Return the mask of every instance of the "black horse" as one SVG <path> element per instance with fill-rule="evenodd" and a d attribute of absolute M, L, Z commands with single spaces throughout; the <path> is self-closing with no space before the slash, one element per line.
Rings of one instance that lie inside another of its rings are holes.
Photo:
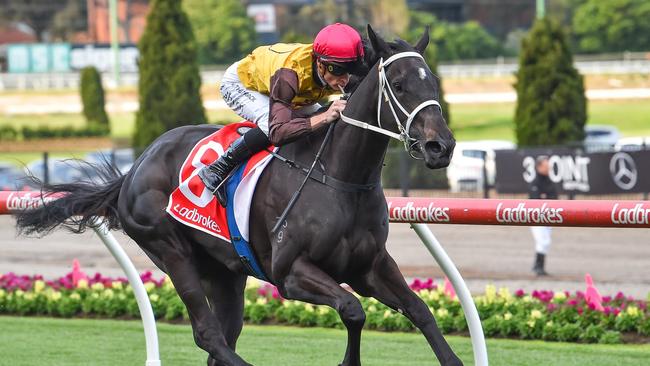
<path fill-rule="evenodd" d="M 347 347 L 342 365 L 360 365 L 360 338 L 365 316 L 360 301 L 339 284 L 346 283 L 362 296 L 371 296 L 408 317 L 423 333 L 442 365 L 462 365 L 443 337 L 428 307 L 411 291 L 385 247 L 388 230 L 387 204 L 379 180 L 390 137 L 337 121 L 321 160 L 321 166 L 327 176 L 339 185 L 327 185 L 309 180 L 296 204 L 275 234 L 271 230 L 304 177 L 302 172 L 274 159 L 260 178 L 251 209 L 250 242 L 265 274 L 285 298 L 326 305 L 337 310 L 348 332 Z M 250 365 L 234 352 L 243 324 L 244 288 L 248 272 L 230 244 L 179 223 L 165 212 L 170 193 L 178 186 L 178 170 L 195 143 L 216 130 L 217 126 L 203 125 L 177 128 L 162 135 L 145 150 L 125 177 L 115 175 L 102 186 L 78 183 L 45 187 L 45 192 L 67 192 L 65 196 L 36 210 L 20 213 L 17 217 L 18 227 L 25 233 L 45 233 L 60 225 L 78 233 L 93 223 L 92 216 L 104 216 L 111 228 L 125 230 L 160 269 L 169 275 L 188 310 L 196 344 L 209 354 L 208 365 Z M 385 42 L 368 26 L 370 44 L 366 60 L 371 68 L 350 97 L 343 115 L 405 135 L 412 155 L 420 155 L 430 169 L 448 166 L 455 142 L 437 105 L 439 82 L 420 56 L 429 42 L 428 29 L 414 48 L 404 41 Z M 308 165 L 326 135 L 324 129 L 280 149 L 282 156 Z"/>

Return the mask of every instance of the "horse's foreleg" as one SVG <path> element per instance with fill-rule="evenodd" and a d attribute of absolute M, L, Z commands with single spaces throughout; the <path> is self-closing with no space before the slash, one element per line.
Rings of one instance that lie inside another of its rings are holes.
<path fill-rule="evenodd" d="M 304 259 L 298 258 L 293 264 L 287 275 L 279 281 L 278 287 L 283 297 L 321 305 L 327 305 L 337 310 L 348 332 L 348 340 L 346 352 L 342 366 L 353 366 L 360 365 L 360 344 L 361 332 L 365 319 L 365 314 L 359 300 L 351 293 L 343 288 L 327 274 L 317 267 Z"/>
<path fill-rule="evenodd" d="M 370 272 L 360 280 L 349 283 L 357 292 L 365 296 L 371 296 L 393 309 L 403 314 L 412 321 L 415 326 L 421 330 L 439 360 L 443 366 L 462 365 L 462 361 L 457 357 L 444 338 L 426 304 L 408 287 L 395 262 L 386 252 L 376 259 Z"/>

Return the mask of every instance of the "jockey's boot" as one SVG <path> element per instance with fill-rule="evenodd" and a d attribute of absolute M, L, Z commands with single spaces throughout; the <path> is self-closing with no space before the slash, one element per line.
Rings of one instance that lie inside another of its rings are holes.
<path fill-rule="evenodd" d="M 536 253 L 535 263 L 533 269 L 532 269 L 534 273 L 538 276 L 546 276 L 549 274 L 545 271 L 544 267 L 545 263 L 545 254 L 540 253 Z"/>
<path fill-rule="evenodd" d="M 225 208 L 227 203 L 227 198 L 224 181 L 233 169 L 250 158 L 254 154 L 262 150 L 270 144 L 265 134 L 258 127 L 250 130 L 233 142 L 230 146 L 216 161 L 200 170 L 198 175 L 205 185 L 217 198 L 219 203 Z"/>

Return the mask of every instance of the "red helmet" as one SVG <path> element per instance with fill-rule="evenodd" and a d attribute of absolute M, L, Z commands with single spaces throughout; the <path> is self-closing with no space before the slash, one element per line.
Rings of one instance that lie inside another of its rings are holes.
<path fill-rule="evenodd" d="M 327 62 L 336 62 L 343 63 L 360 61 L 364 54 L 363 47 L 360 35 L 355 29 L 345 24 L 337 23 L 326 26 L 318 33 L 313 44 L 313 50 L 318 59 Z"/>

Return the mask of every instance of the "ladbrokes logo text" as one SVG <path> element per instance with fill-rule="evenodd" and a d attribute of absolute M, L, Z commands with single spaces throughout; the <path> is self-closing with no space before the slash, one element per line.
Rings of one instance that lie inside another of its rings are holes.
<path fill-rule="evenodd" d="M 550 207 L 545 203 L 540 206 L 542 207 L 526 207 L 525 203 L 521 202 L 516 207 L 510 208 L 504 208 L 502 203 L 498 203 L 496 211 L 496 218 L 499 223 L 539 224 L 559 224 L 563 223 L 564 219 L 562 215 L 564 208 L 556 208 Z"/>
<path fill-rule="evenodd" d="M 175 204 L 173 209 L 177 214 L 191 222 L 201 225 L 214 231 L 220 234 L 221 230 L 219 226 L 211 217 L 202 215 L 196 208 L 190 209 L 183 207 L 179 204 Z"/>
<path fill-rule="evenodd" d="M 12 211 L 19 211 L 29 209 L 34 209 L 40 207 L 43 202 L 47 203 L 59 197 L 54 196 L 50 196 L 42 198 L 39 193 L 29 193 L 13 193 L 9 195 L 6 202 L 7 210 Z"/>
<path fill-rule="evenodd" d="M 612 209 L 611 216 L 612 223 L 618 225 L 628 224 L 637 225 L 646 225 L 650 224 L 650 208 L 644 208 L 643 204 L 639 203 L 632 208 L 620 208 L 617 202 Z"/>
<path fill-rule="evenodd" d="M 446 222 L 450 222 L 449 207 L 437 207 L 433 202 L 426 206 L 414 207 L 413 202 L 408 202 L 406 205 L 398 207 L 391 207 L 394 205 L 389 201 L 388 206 L 389 216 L 391 220 L 404 221 L 414 221 L 438 223 Z"/>

